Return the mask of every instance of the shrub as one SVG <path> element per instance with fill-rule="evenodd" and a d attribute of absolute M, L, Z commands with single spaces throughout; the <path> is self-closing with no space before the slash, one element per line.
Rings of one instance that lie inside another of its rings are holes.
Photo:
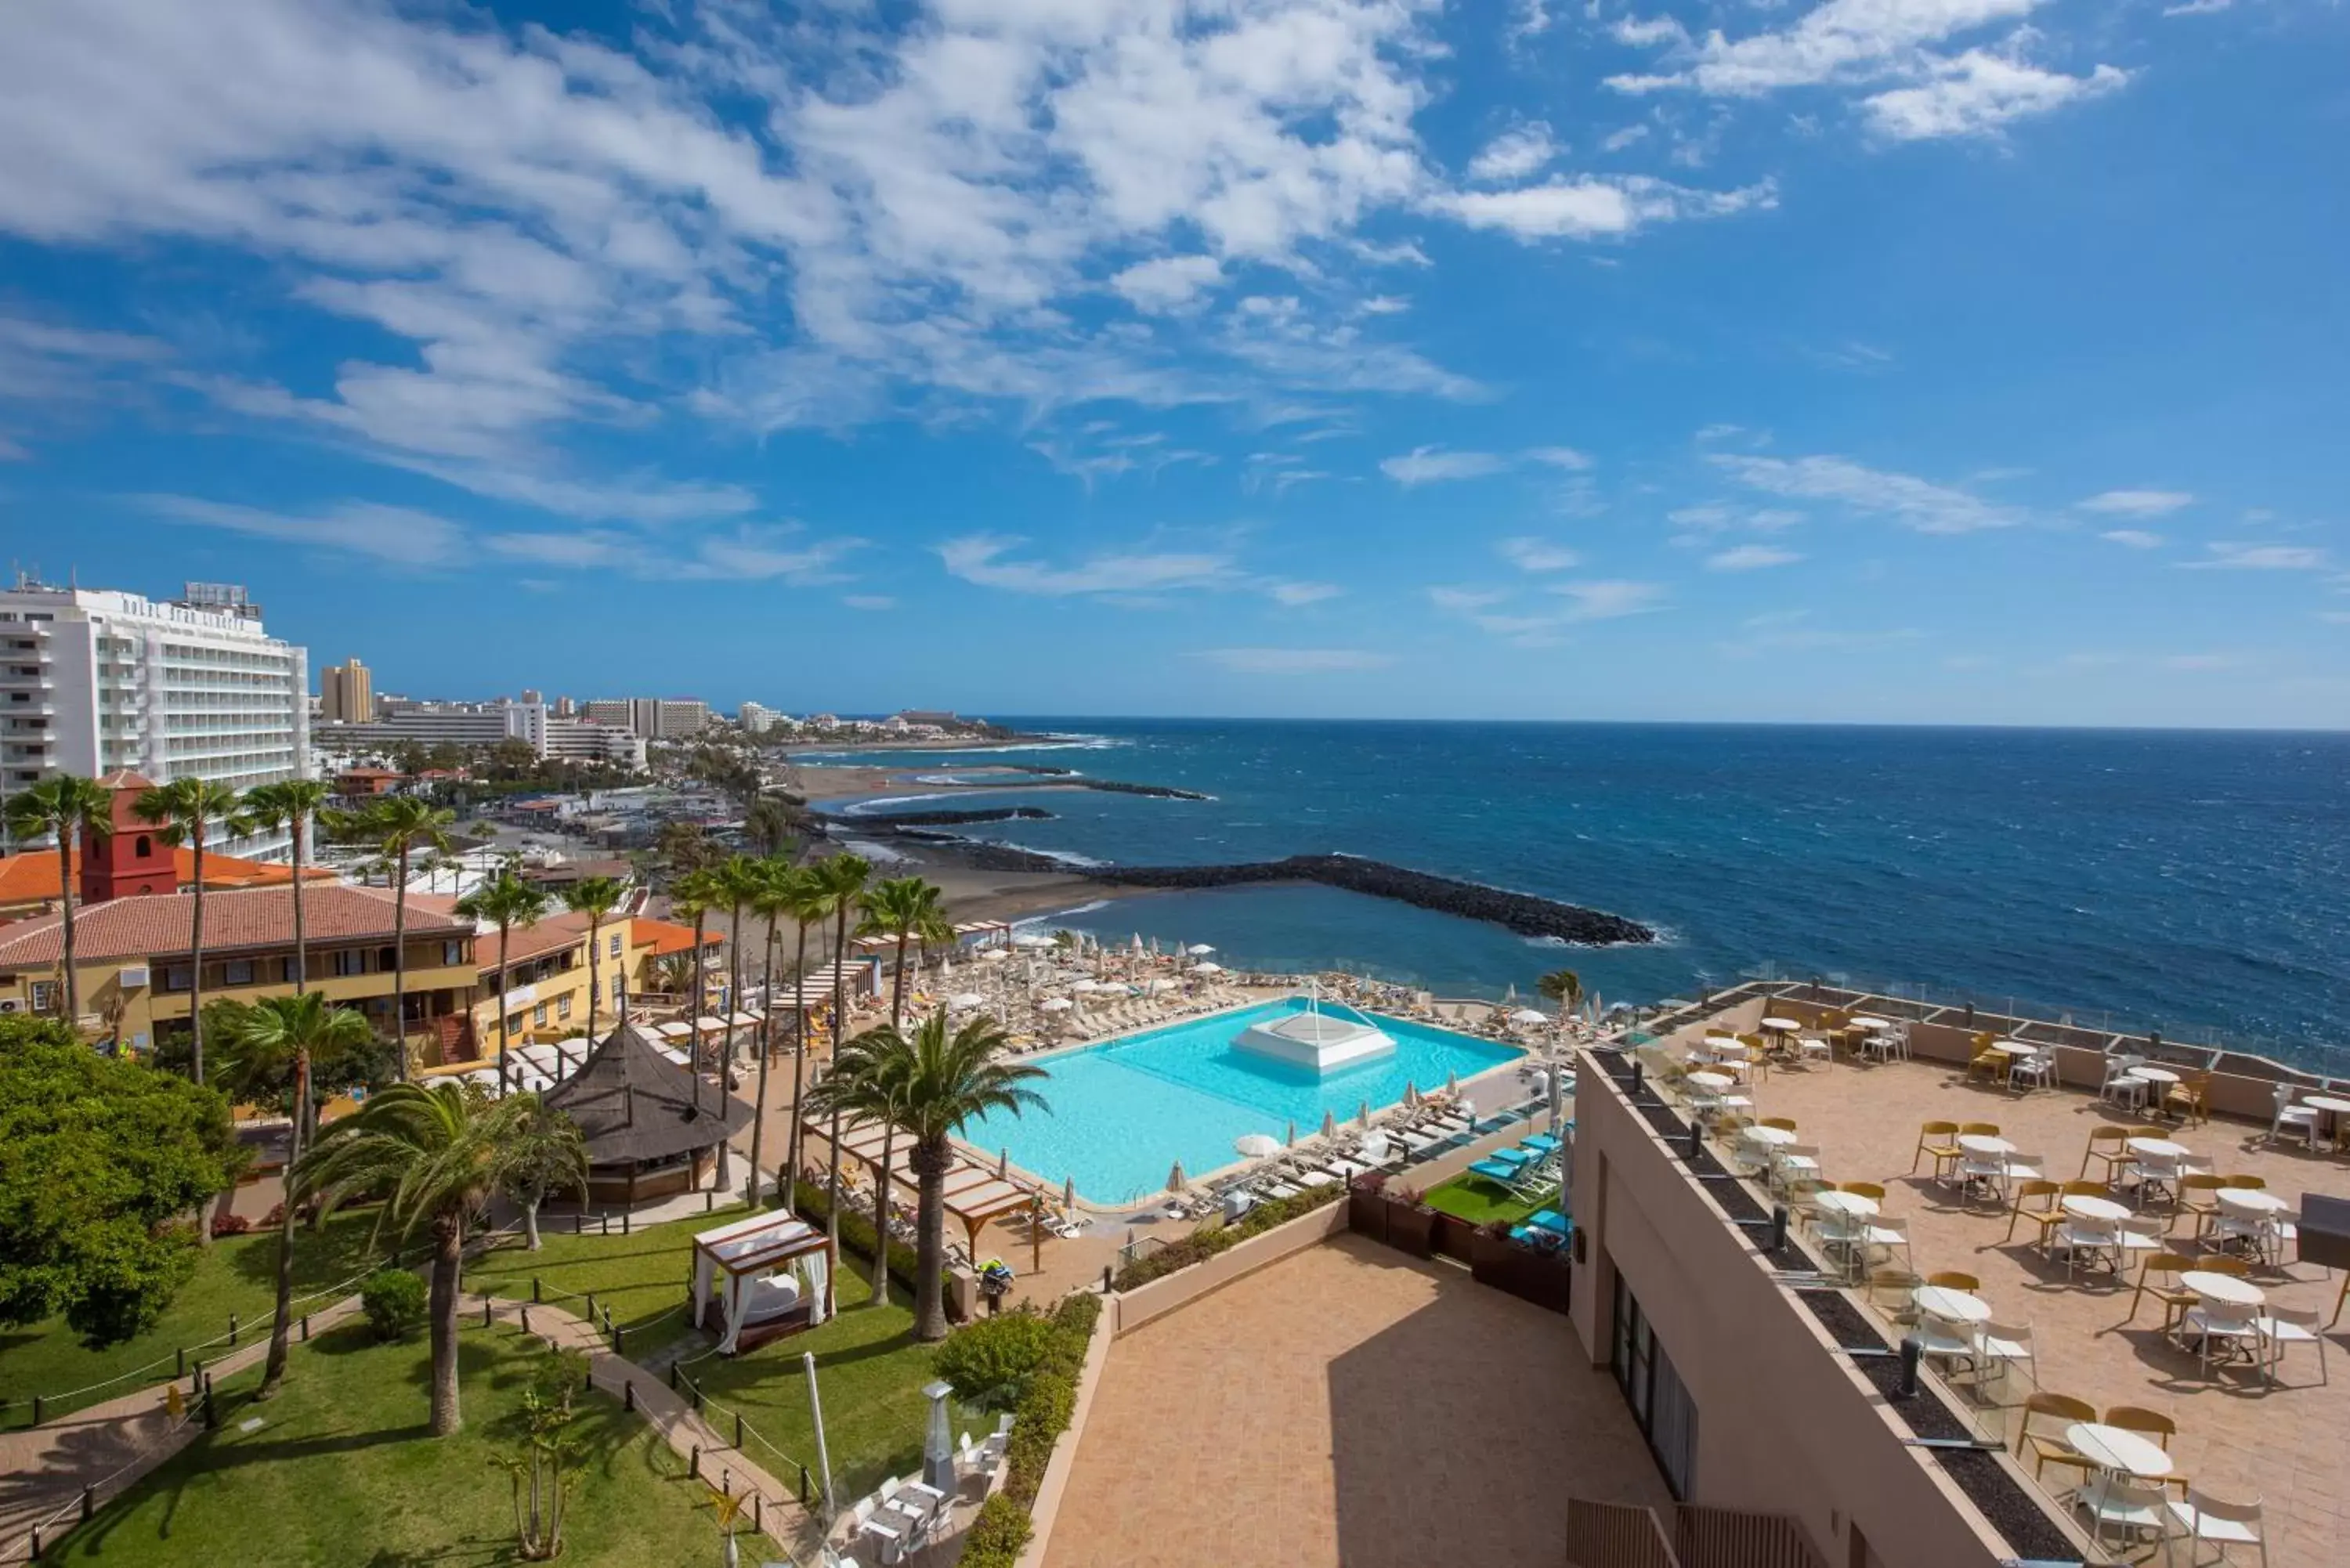
<path fill-rule="evenodd" d="M 1034 1532 L 1026 1509 L 1006 1494 L 999 1493 L 987 1499 L 965 1535 L 959 1561 L 964 1568 L 1013 1568 Z"/>
<path fill-rule="evenodd" d="M 386 1268 L 373 1274 L 363 1283 L 360 1293 L 362 1309 L 379 1341 L 390 1341 L 404 1337 L 424 1324 L 427 1314 L 427 1286 L 421 1276 L 405 1270 Z"/>
<path fill-rule="evenodd" d="M 1211 1258 L 1238 1243 L 1338 1199 L 1345 1190 L 1341 1184 L 1332 1183 L 1258 1205 L 1232 1224 L 1201 1230 L 1128 1264 L 1114 1278 L 1113 1288 L 1122 1293 Z"/>
<path fill-rule="evenodd" d="M 871 1220 L 852 1203 L 844 1205 L 839 1220 L 839 1235 L 843 1247 L 870 1260 L 874 1254 L 875 1238 Z M 820 1228 L 827 1224 L 829 1210 L 825 1184 L 802 1180 L 795 1184 L 795 1209 L 804 1220 Z M 910 1291 L 915 1288 L 917 1278 L 917 1255 L 914 1248 L 893 1239 L 889 1243 L 888 1272 Z"/>
<path fill-rule="evenodd" d="M 244 1216 L 231 1213 L 213 1217 L 210 1226 L 211 1234 L 215 1240 L 244 1234 L 253 1229 L 252 1221 Z"/>
<path fill-rule="evenodd" d="M 1006 1443 L 1007 1467 L 1006 1491 L 1025 1508 L 1035 1498 L 1055 1444 L 1073 1416 L 1076 1392 L 1074 1379 L 1058 1373 L 1039 1373 L 1031 1380 L 1014 1413 L 1014 1423 Z"/>
<path fill-rule="evenodd" d="M 937 1351 L 936 1369 L 963 1400 L 994 1411 L 1016 1407 L 1027 1385 L 1062 1334 L 1058 1325 L 1025 1307 L 993 1317 L 983 1318 L 953 1332 Z"/>

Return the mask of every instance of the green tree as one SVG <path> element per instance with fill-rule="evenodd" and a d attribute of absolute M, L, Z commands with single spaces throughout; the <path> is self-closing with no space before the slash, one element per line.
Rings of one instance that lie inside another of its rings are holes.
<path fill-rule="evenodd" d="M 528 1114 L 518 1118 L 504 1154 L 505 1163 L 499 1189 L 523 1208 L 528 1251 L 538 1251 L 543 1244 L 538 1224 L 538 1210 L 550 1194 L 573 1190 L 585 1199 L 588 1170 L 588 1157 L 581 1130 L 567 1115 L 546 1106 L 536 1095 L 520 1096 L 527 1105 Z"/>
<path fill-rule="evenodd" d="M 509 981 L 508 961 L 511 929 L 515 925 L 534 925 L 547 913 L 549 902 L 546 893 L 505 868 L 455 904 L 455 912 L 469 919 L 494 923 L 498 929 L 497 1000 L 499 1089 L 503 1096 L 509 1090 L 509 1029 L 505 1000 Z"/>
<path fill-rule="evenodd" d="M 92 779 L 60 774 L 30 786 L 7 801 L 5 817 L 7 832 L 17 839 L 33 839 L 54 834 L 61 884 L 61 950 L 66 1022 L 68 1030 L 78 1030 L 79 1006 L 72 845 L 77 836 L 85 833 L 100 839 L 112 832 L 112 794 Z"/>
<path fill-rule="evenodd" d="M 522 1398 L 523 1447 L 519 1453 L 493 1456 L 490 1464 L 507 1472 L 512 1486 L 519 1557 L 525 1561 L 548 1561 L 561 1554 L 567 1499 L 580 1474 L 581 1444 L 572 1431 L 577 1414 L 576 1401 L 589 1381 L 589 1358 L 577 1352 L 558 1352 L 541 1364 Z"/>
<path fill-rule="evenodd" d="M 411 857 L 420 850 L 444 857 L 452 849 L 448 832 L 455 815 L 415 795 L 392 795 L 376 800 L 359 812 L 331 815 L 325 819 L 330 832 L 342 838 L 365 845 L 388 867 L 394 896 L 394 983 L 391 1034 L 400 1046 L 400 1078 L 408 1077 L 405 971 L 407 950 L 404 937 Z"/>
<path fill-rule="evenodd" d="M 1556 1002 L 1559 1018 L 1562 1023 L 1579 1003 L 1583 994 L 1583 987 L 1578 973 L 1570 970 L 1562 969 L 1541 975 L 1537 982 L 1539 993 Z"/>
<path fill-rule="evenodd" d="M 993 1021 L 982 1015 L 951 1033 L 942 1012 L 923 1020 L 910 1034 L 894 1029 L 868 1032 L 861 1057 L 892 1084 L 896 1121 L 911 1141 L 908 1158 L 918 1185 L 916 1339 L 933 1343 L 947 1334 L 942 1292 L 944 1260 L 944 1181 L 953 1161 L 951 1136 L 967 1120 L 1001 1109 L 1017 1116 L 1029 1109 L 1047 1110 L 1046 1102 L 1029 1085 L 1047 1075 L 1038 1067 L 1002 1058 L 1003 1033 Z"/>
<path fill-rule="evenodd" d="M 404 1240 L 422 1226 L 431 1231 L 431 1432 L 437 1437 L 452 1433 L 463 1425 L 457 1376 L 461 1272 L 469 1218 L 505 1182 L 508 1149 L 536 1106 L 536 1096 L 517 1095 L 493 1101 L 469 1085 L 446 1081 L 430 1088 L 401 1083 L 371 1096 L 357 1113 L 328 1126 L 295 1173 L 294 1201 L 319 1200 L 326 1214 L 356 1198 L 383 1198 L 378 1230 L 389 1224 Z"/>
<path fill-rule="evenodd" d="M 804 995 L 808 936 L 812 928 L 818 929 L 834 914 L 834 898 L 818 871 L 814 867 L 792 867 L 778 875 L 785 913 L 796 926 L 796 943 L 793 976 L 795 1003 L 793 1018 L 795 1059 L 791 1119 L 785 1170 L 786 1192 L 797 1179 L 803 1149 L 803 1127 L 806 1062 L 811 1043 Z"/>
<path fill-rule="evenodd" d="M 748 1187 L 748 1197 L 754 1205 L 759 1201 L 759 1183 L 763 1176 L 764 1137 L 769 1074 L 774 1048 L 774 1022 L 776 1009 L 775 978 L 778 922 L 793 914 L 800 878 L 798 870 L 785 858 L 773 857 L 754 862 L 755 886 L 751 902 L 752 912 L 764 919 L 764 965 L 766 996 L 761 1024 L 751 1155 L 752 1174 Z M 787 1165 L 784 1190 L 788 1191 L 796 1168 Z M 795 1124 L 799 1109 L 795 1102 L 793 1116 Z"/>
<path fill-rule="evenodd" d="M 743 909 L 756 898 L 763 884 L 763 875 L 756 858 L 738 854 L 719 864 L 712 872 L 717 893 L 729 909 L 727 1008 L 729 1022 L 725 1059 L 732 1064 L 732 1015 L 743 1011 L 741 975 L 743 948 L 742 920 Z"/>
<path fill-rule="evenodd" d="M 373 1041 L 373 1031 L 359 1012 L 329 1005 L 322 995 L 304 992 L 293 996 L 264 997 L 250 1004 L 229 1003 L 234 1011 L 224 1017 L 223 1044 L 224 1054 L 240 1061 L 240 1076 L 246 1075 L 245 1062 L 274 1057 L 290 1059 L 293 1098 L 287 1170 L 298 1164 L 314 1113 L 311 1080 L 312 1056 L 320 1051 L 361 1052 Z M 290 1321 L 296 1205 L 289 1200 L 282 1203 L 276 1267 L 276 1305 L 260 1398 L 274 1397 L 286 1373 Z"/>
<path fill-rule="evenodd" d="M 876 1245 L 872 1261 L 871 1300 L 875 1305 L 887 1304 L 887 1263 L 890 1189 L 895 1139 L 900 1108 L 905 1053 L 889 1048 L 901 1043 L 893 1028 L 882 1027 L 858 1035 L 837 1051 L 831 1072 L 812 1095 L 813 1107 L 832 1117 L 835 1127 L 845 1116 L 881 1125 L 884 1137 L 873 1201 Z"/>
<path fill-rule="evenodd" d="M 953 941 L 953 928 L 945 914 L 940 888 L 917 876 L 885 879 L 862 897 L 859 935 L 892 937 L 895 942 L 895 971 L 893 975 L 890 1022 L 893 1028 L 902 1027 L 909 945 Z"/>
<path fill-rule="evenodd" d="M 132 805 L 135 816 L 157 827 L 156 836 L 169 846 L 185 843 L 192 848 L 193 887 L 191 935 L 190 1058 L 193 1080 L 201 1085 L 204 1078 L 202 1007 L 203 1000 L 205 857 L 210 827 L 234 817 L 237 796 L 224 785 L 192 776 L 145 789 Z"/>
<path fill-rule="evenodd" d="M 30 1325 L 62 1311 L 68 1324 L 94 1347 L 125 1341 L 153 1326 L 194 1266 L 192 1238 L 172 1222 L 233 1183 L 245 1160 L 222 1094 L 133 1060 L 100 1055 L 55 1021 L 0 1016 L 0 1324 Z"/>
<path fill-rule="evenodd" d="M 815 869 L 830 907 L 834 924 L 833 1005 L 831 1027 L 836 1054 L 845 1036 L 847 1019 L 845 954 L 847 939 L 847 919 L 857 906 L 872 869 L 868 861 L 853 854 L 837 854 L 820 863 Z M 835 1109 L 828 1122 L 827 1238 L 837 1253 L 840 1198 L 839 1112 Z"/>
<path fill-rule="evenodd" d="M 595 1039 L 600 1002 L 601 927 L 623 900 L 624 886 L 616 878 L 606 877 L 583 878 L 562 890 L 561 900 L 570 912 L 587 915 L 589 922 L 588 956 L 590 1002 L 588 1033 L 591 1041 Z"/>
<path fill-rule="evenodd" d="M 306 929 L 304 873 L 312 826 L 326 805 L 329 791 L 322 781 L 294 779 L 256 786 L 245 792 L 230 824 L 231 832 L 239 836 L 282 829 L 289 831 L 291 842 L 291 904 L 296 994 L 307 992 L 307 952 Z"/>
<path fill-rule="evenodd" d="M 777 794 L 763 794 L 752 803 L 745 815 L 743 831 L 745 841 L 756 848 L 763 857 L 790 856 L 806 823 L 806 812 Z"/>
<path fill-rule="evenodd" d="M 673 821 L 664 824 L 656 834 L 654 850 L 674 877 L 681 877 L 704 868 L 722 857 L 722 852 L 695 823 Z"/>

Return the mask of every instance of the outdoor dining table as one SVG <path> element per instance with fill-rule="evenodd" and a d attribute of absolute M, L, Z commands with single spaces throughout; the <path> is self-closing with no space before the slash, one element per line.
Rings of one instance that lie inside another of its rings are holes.
<path fill-rule="evenodd" d="M 2126 1075 L 2147 1083 L 2167 1085 L 2178 1083 L 2180 1075 L 2165 1068 L 2140 1065 L 2130 1069 Z"/>
<path fill-rule="evenodd" d="M 2236 1275 L 2207 1271 L 2187 1271 L 2178 1275 L 2181 1284 L 2206 1299 L 2233 1307 L 2255 1308 L 2265 1304 L 2265 1293 L 2258 1286 Z"/>
<path fill-rule="evenodd" d="M 1893 1021 L 1874 1015 L 1856 1015 L 1849 1020 L 1850 1026 L 1872 1032 L 1893 1028 Z"/>
<path fill-rule="evenodd" d="M 1794 1033 L 1802 1028 L 1801 1021 L 1781 1016 L 1767 1016 L 1759 1021 L 1761 1028 L 1767 1033 L 1784 1035 Z"/>
<path fill-rule="evenodd" d="M 1701 1089 L 1717 1092 L 1735 1086 L 1735 1079 L 1726 1075 L 1716 1073 L 1700 1071 L 1690 1073 L 1688 1076 L 1689 1083 Z"/>
<path fill-rule="evenodd" d="M 1812 1200 L 1818 1209 L 1850 1218 L 1864 1219 L 1876 1217 L 1881 1210 L 1878 1201 L 1864 1194 L 1835 1189 L 1827 1189 L 1814 1194 Z"/>
<path fill-rule="evenodd" d="M 2139 1137 L 2126 1139 L 2126 1147 L 2134 1153 L 2153 1158 L 2176 1160 L 2189 1158 L 2192 1152 L 2185 1146 L 2168 1139 Z"/>
<path fill-rule="evenodd" d="M 2289 1210 L 2291 1206 L 2286 1200 L 2267 1189 L 2224 1188 L 2213 1194 L 2220 1207 L 2232 1210 L 2249 1219 L 2262 1220 Z"/>
<path fill-rule="evenodd" d="M 2334 1130 L 2328 1133 L 2328 1141 L 2338 1139 L 2339 1117 L 2350 1112 L 2350 1101 L 2334 1096 L 2307 1096 L 2299 1103 L 2321 1112 L 2325 1121 L 2333 1125 Z"/>
<path fill-rule="evenodd" d="M 1970 1134 L 1960 1136 L 1958 1140 L 1959 1146 L 1969 1153 L 1986 1156 L 2005 1155 L 2017 1152 L 2015 1146 L 2005 1137 L 1994 1135 Z"/>
<path fill-rule="evenodd" d="M 2116 1223 L 2130 1217 L 2131 1211 L 2126 1205 L 2111 1199 L 2083 1194 L 2063 1196 L 2060 1205 L 2068 1212 L 2085 1219 Z"/>
<path fill-rule="evenodd" d="M 2067 1428 L 2065 1437 L 2074 1449 L 2103 1469 L 2143 1480 L 2158 1480 L 2170 1474 L 2173 1467 L 2170 1456 L 2158 1444 L 2132 1430 L 2096 1423 L 2075 1423 Z"/>
<path fill-rule="evenodd" d="M 1742 1136 L 1745 1140 L 1769 1147 L 1789 1145 L 1796 1141 L 1797 1135 L 1791 1129 L 1776 1127 L 1757 1125 L 1742 1129 Z"/>
<path fill-rule="evenodd" d="M 2032 1044 L 2010 1039 L 2001 1039 L 1991 1042 L 1988 1049 L 1996 1054 L 2011 1056 L 2029 1056 L 2036 1054 L 2039 1048 Z"/>
<path fill-rule="evenodd" d="M 1991 1322 L 1991 1309 L 1989 1303 L 1975 1294 L 1950 1287 L 1923 1286 L 1913 1290 L 1911 1299 L 1921 1314 L 1944 1321 L 1972 1325 Z"/>

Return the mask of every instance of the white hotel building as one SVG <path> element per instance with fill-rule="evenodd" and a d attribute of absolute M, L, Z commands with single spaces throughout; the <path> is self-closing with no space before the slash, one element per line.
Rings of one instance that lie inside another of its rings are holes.
<path fill-rule="evenodd" d="M 0 589 L 0 789 L 10 794 L 57 771 L 90 777 L 129 768 L 159 784 L 193 775 L 242 790 L 308 774 L 307 650 L 268 636 L 242 589 L 191 583 L 180 600 L 161 601 L 125 592 L 53 587 L 21 576 L 14 588 Z M 285 858 L 291 846 L 284 832 L 244 839 L 217 839 L 211 846 L 257 858 Z"/>

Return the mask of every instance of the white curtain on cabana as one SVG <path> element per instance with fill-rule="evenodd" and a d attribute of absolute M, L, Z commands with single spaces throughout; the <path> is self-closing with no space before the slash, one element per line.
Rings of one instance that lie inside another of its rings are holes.
<path fill-rule="evenodd" d="M 784 1216 L 757 1216 L 697 1235 L 692 1294 L 692 1323 L 701 1327 L 714 1290 L 722 1295 L 728 1328 L 718 1350 L 733 1354 L 743 1328 L 806 1304 L 811 1327 L 827 1320 L 829 1250 L 820 1234 L 804 1222 Z"/>

